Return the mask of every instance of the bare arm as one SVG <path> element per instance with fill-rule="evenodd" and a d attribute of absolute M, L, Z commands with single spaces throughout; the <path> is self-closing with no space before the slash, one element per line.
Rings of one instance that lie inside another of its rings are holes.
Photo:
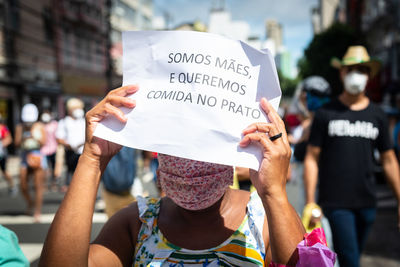
<path fill-rule="evenodd" d="M 267 196 L 262 199 L 264 207 L 265 208 L 268 221 L 270 242 L 270 248 L 272 256 L 272 260 L 277 263 L 280 263 L 288 265 L 295 265 L 298 259 L 296 248 L 298 244 L 303 238 L 305 231 L 300 219 L 292 206 L 289 202 L 287 198 L 286 192 L 281 192 L 283 193 Z"/>
<path fill-rule="evenodd" d="M 304 179 L 306 199 L 306 204 L 311 203 L 315 203 L 315 196 L 316 188 L 318 180 L 318 166 L 319 156 L 321 151 L 320 147 L 309 145 L 308 145 L 306 154 L 304 162 Z"/>
<path fill-rule="evenodd" d="M 136 104 L 125 95 L 135 93 L 138 88 L 125 86 L 112 91 L 102 101 L 86 114 L 86 139 L 84 151 L 80 158 L 70 186 L 49 230 L 43 249 L 39 266 L 88 266 L 89 263 L 99 266 L 122 266 L 118 257 L 108 249 L 104 249 L 104 253 L 89 253 L 89 249 L 90 235 L 96 195 L 101 175 L 111 157 L 117 153 L 121 146 L 93 136 L 94 129 L 99 122 L 107 116 L 114 116 L 122 122 L 126 122 L 126 118 L 122 112 L 118 107 L 123 106 L 129 108 L 133 108 Z M 95 256 L 89 259 L 90 254 Z"/>
<path fill-rule="evenodd" d="M 40 262 L 40 266 L 88 266 L 88 261 L 90 235 L 96 195 L 100 179 L 101 171 L 101 166 L 100 162 L 95 160 L 88 155 L 84 153 L 80 158 L 68 191 L 59 209 L 49 230 L 42 253 Z"/>
<path fill-rule="evenodd" d="M 22 125 L 17 125 L 15 131 L 15 137 L 14 144 L 17 148 L 18 147 L 21 145 L 22 139 Z"/>
<path fill-rule="evenodd" d="M 289 265 L 295 265 L 298 259 L 296 247 L 298 243 L 302 240 L 305 232 L 304 228 L 296 212 L 289 202 L 286 193 L 286 183 L 291 153 L 290 147 L 285 129 L 284 123 L 276 112 L 264 97 L 261 101 L 261 106 L 267 115 L 271 123 L 255 123 L 246 128 L 243 133 L 245 135 L 240 144 L 243 148 L 252 142 L 256 142 L 263 147 L 263 159 L 258 172 L 251 169 L 250 174 L 251 180 L 257 191 L 263 203 L 267 218 L 269 231 L 269 248 L 271 249 L 266 251 L 267 254 L 271 253 L 273 262 Z M 267 138 L 282 133 L 282 137 L 273 141 Z"/>
<path fill-rule="evenodd" d="M 67 148 L 70 149 L 71 149 L 71 146 L 63 139 L 56 138 L 58 139 L 56 139 L 58 143 L 58 144 L 62 145 Z"/>
<path fill-rule="evenodd" d="M 4 138 L 2 141 L 3 148 L 4 147 L 6 147 L 10 145 L 13 141 L 11 134 L 12 133 L 8 133 Z"/>
<path fill-rule="evenodd" d="M 381 155 L 382 165 L 387 181 L 391 187 L 397 200 L 398 204 L 398 227 L 400 230 L 400 180 L 399 165 L 397 159 L 393 150 L 387 150 L 389 151 L 382 152 Z"/>
<path fill-rule="evenodd" d="M 39 122 L 40 123 L 35 123 L 33 127 L 32 132 L 37 131 L 40 133 L 40 136 L 37 141 L 39 142 L 42 147 L 46 142 L 46 138 L 47 138 L 45 129 L 43 124 Z M 35 136 L 34 137 L 35 139 Z"/>
<path fill-rule="evenodd" d="M 90 247 L 89 254 L 89 266 L 132 266 L 133 262 L 133 254 L 141 224 L 139 217 L 139 213 L 137 203 L 135 203 L 119 211 L 107 221 L 106 225 L 104 226 L 99 235 Z"/>

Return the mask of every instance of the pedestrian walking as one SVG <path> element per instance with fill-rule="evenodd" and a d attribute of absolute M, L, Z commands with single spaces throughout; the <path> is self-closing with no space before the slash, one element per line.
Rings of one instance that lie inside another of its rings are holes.
<path fill-rule="evenodd" d="M 102 176 L 103 187 L 102 194 L 105 205 L 105 211 L 108 217 L 112 217 L 116 212 L 132 203 L 135 199 L 131 193 L 131 188 L 135 179 L 137 170 L 137 158 L 135 149 L 127 147 L 123 147 L 110 161 Z"/>
<path fill-rule="evenodd" d="M 301 82 L 296 90 L 295 97 L 290 110 L 298 116 L 299 125 L 293 128 L 289 140 L 292 146 L 293 154 L 291 161 L 292 179 L 287 183 L 287 188 L 292 193 L 289 197 L 299 214 L 303 214 L 305 206 L 305 200 L 303 176 L 304 168 L 304 158 L 306 153 L 306 149 L 310 133 L 311 124 L 315 113 L 321 106 L 329 102 L 331 98 L 331 89 L 329 84 L 322 76 L 309 76 Z M 305 226 L 306 231 L 312 231 L 307 223 Z"/>
<path fill-rule="evenodd" d="M 41 154 L 40 149 L 44 144 L 46 139 L 46 135 L 43 124 L 37 121 L 39 113 L 37 107 L 33 104 L 30 103 L 23 106 L 21 116 L 22 123 L 17 125 L 15 133 L 15 145 L 21 149 L 20 182 L 21 191 L 27 203 L 27 214 L 34 216 L 34 219 L 37 223 L 40 219 L 43 196 L 45 172 L 44 172 L 47 167 L 47 163 L 44 156 Z M 35 198 L 33 202 L 30 194 L 29 185 L 29 179 L 32 174 L 34 178 Z"/>
<path fill-rule="evenodd" d="M 79 157 L 82 152 L 85 139 L 85 134 L 84 103 L 80 99 L 76 98 L 71 98 L 66 103 L 68 115 L 59 121 L 56 133 L 56 137 L 59 144 L 63 145 L 65 150 L 65 160 L 67 167 L 67 171 L 65 184 L 61 190 L 65 192 L 71 181 L 72 175 L 77 165 Z"/>
<path fill-rule="evenodd" d="M 391 142 L 386 115 L 378 106 L 372 103 L 365 94 L 365 90 L 368 80 L 378 72 L 380 66 L 379 62 L 370 59 L 366 49 L 362 46 L 350 46 L 342 60 L 335 59 L 332 64 L 339 69 L 344 90 L 338 97 L 318 110 L 313 120 L 305 161 L 305 167 L 304 174 L 307 203 L 314 203 L 317 184 L 319 189 L 318 204 L 322 207 L 324 215 L 328 218 L 332 230 L 334 247 L 337 252 L 340 266 L 359 266 L 359 261 L 368 233 L 375 218 L 376 210 L 376 199 L 374 191 L 374 150 L 377 149 L 380 153 L 381 163 L 388 182 L 393 189 L 398 202 L 400 202 L 400 187 L 399 166 Z"/>
<path fill-rule="evenodd" d="M 41 148 L 41 152 L 46 158 L 48 166 L 48 171 L 50 171 L 50 182 L 49 189 L 55 190 L 57 187 L 57 178 L 55 166 L 56 161 L 57 143 L 55 134 L 58 126 L 58 122 L 52 118 L 51 112 L 49 110 L 45 110 L 41 115 L 41 120 L 44 125 L 44 127 L 46 134 L 46 139 L 45 143 Z"/>
<path fill-rule="evenodd" d="M 8 128 L 5 124 L 3 119 L 1 115 L 0 116 L 0 167 L 4 177 L 7 182 L 8 186 L 8 192 L 10 196 L 14 196 L 16 195 L 18 191 L 14 183 L 13 179 L 9 173 L 6 167 L 7 163 L 8 152 L 7 149 L 9 145 L 13 142 L 13 139 L 10 132 Z"/>

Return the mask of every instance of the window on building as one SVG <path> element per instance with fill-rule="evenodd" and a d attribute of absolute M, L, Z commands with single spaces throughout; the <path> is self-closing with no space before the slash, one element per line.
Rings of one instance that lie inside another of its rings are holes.
<path fill-rule="evenodd" d="M 20 23 L 19 8 L 19 1 L 17 0 L 8 0 L 9 14 L 9 19 L 10 27 L 14 30 L 18 31 L 20 27 Z"/>
<path fill-rule="evenodd" d="M 84 59 L 83 57 L 84 55 L 82 54 L 84 54 L 82 42 L 82 37 L 80 35 L 76 35 L 76 43 L 75 41 L 76 48 L 76 52 L 78 64 L 79 67 L 82 67 Z"/>
<path fill-rule="evenodd" d="M 395 54 L 397 58 L 398 59 L 393 61 L 394 66 L 393 66 L 396 71 L 397 69 L 397 72 L 394 78 L 395 79 L 400 79 L 400 44 L 397 44 L 395 47 Z"/>
<path fill-rule="evenodd" d="M 93 58 L 91 46 L 92 46 L 92 41 L 88 39 L 86 39 L 86 51 L 87 67 L 90 68 L 91 68 L 91 65 Z"/>
<path fill-rule="evenodd" d="M 93 52 L 94 54 L 95 59 L 93 62 L 93 70 L 100 72 L 103 66 L 103 61 L 102 63 L 103 58 L 103 54 L 101 41 L 97 40 L 95 41 L 94 42 L 94 48 L 95 48 Z"/>
<path fill-rule="evenodd" d="M 71 34 L 67 28 L 65 28 L 63 32 L 63 45 L 62 47 L 63 61 L 65 65 L 69 65 L 71 64 L 72 52 L 72 45 Z"/>
<path fill-rule="evenodd" d="M 46 41 L 52 43 L 54 39 L 53 28 L 52 29 L 53 24 L 50 8 L 46 7 L 44 9 L 43 7 L 42 16 L 44 29 L 46 40 Z"/>
<path fill-rule="evenodd" d="M 133 7 L 129 6 L 123 2 L 121 1 L 116 1 L 114 7 L 113 6 L 114 11 L 117 16 L 122 17 L 126 20 L 130 22 L 132 25 L 136 25 L 136 19 L 137 13 L 135 9 Z"/>
<path fill-rule="evenodd" d="M 0 25 L 1 27 L 4 26 L 5 22 L 4 23 L 5 16 L 5 12 L 4 5 L 1 1 L 0 3 Z M 1 30 L 3 30 L 2 28 Z"/>

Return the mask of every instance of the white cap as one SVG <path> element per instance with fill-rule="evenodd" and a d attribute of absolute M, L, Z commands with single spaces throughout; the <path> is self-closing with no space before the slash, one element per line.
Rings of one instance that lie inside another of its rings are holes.
<path fill-rule="evenodd" d="M 67 107 L 68 111 L 72 111 L 74 109 L 79 108 L 77 109 L 82 109 L 84 108 L 84 104 L 83 101 L 77 98 L 70 98 L 67 102 Z"/>
<path fill-rule="evenodd" d="M 34 104 L 28 103 L 30 104 L 25 104 L 22 109 L 21 116 L 22 121 L 25 122 L 36 122 L 38 118 L 39 113 L 37 108 Z"/>

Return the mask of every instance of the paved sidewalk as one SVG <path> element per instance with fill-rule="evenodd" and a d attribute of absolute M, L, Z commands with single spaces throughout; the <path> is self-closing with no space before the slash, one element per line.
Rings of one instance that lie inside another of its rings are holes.
<path fill-rule="evenodd" d="M 364 267 L 400 267 L 400 233 L 396 227 L 397 221 L 396 202 L 390 189 L 385 185 L 378 185 L 378 208 L 377 217 L 368 239 L 364 252 L 361 258 L 361 266 Z M 14 200 L 8 198 L 6 192 L 7 184 L 1 176 L 0 181 L 0 221 L 17 233 L 25 251 L 32 261 L 32 266 L 37 266 L 37 258 L 40 252 L 43 241 L 55 212 L 63 197 L 63 194 L 48 192 L 45 194 L 44 205 L 44 215 L 42 224 L 35 224 L 26 216 L 21 216 L 19 212 L 24 210 L 24 201 L 20 195 Z M 10 174 L 14 179 L 15 183 L 18 184 L 18 177 L 20 160 L 19 157 L 11 155 L 8 160 L 7 167 Z M 94 223 L 93 236 L 96 236 L 106 219 L 102 213 L 95 216 Z M 150 195 L 154 194 L 154 185 L 142 181 L 144 192 Z"/>

